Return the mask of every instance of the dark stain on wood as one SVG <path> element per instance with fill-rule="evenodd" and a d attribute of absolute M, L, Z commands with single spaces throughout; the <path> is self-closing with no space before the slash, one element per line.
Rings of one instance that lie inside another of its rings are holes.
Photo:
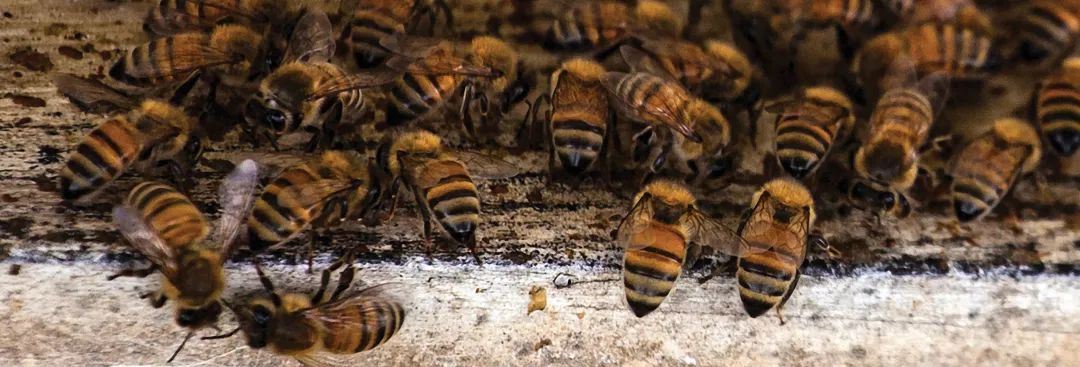
<path fill-rule="evenodd" d="M 46 100 L 36 97 L 24 95 L 17 95 L 13 94 L 8 96 L 15 104 L 25 107 L 38 108 L 46 106 Z"/>
<path fill-rule="evenodd" d="M 62 159 L 61 155 L 62 151 L 61 149 L 52 146 L 46 145 L 41 145 L 39 148 L 37 161 L 42 164 L 52 164 L 60 162 Z"/>
<path fill-rule="evenodd" d="M 54 65 L 48 55 L 29 48 L 24 48 L 15 51 L 9 55 L 9 57 L 13 63 L 20 65 L 32 71 L 41 72 L 46 72 L 53 69 Z"/>
<path fill-rule="evenodd" d="M 73 47 L 69 46 L 60 46 L 57 51 L 62 55 L 71 59 L 78 60 L 82 60 L 84 55 L 82 51 Z"/>
<path fill-rule="evenodd" d="M 34 222 L 30 217 L 19 217 L 11 218 L 0 222 L 0 230 L 18 239 L 25 239 L 29 232 L 30 226 L 32 226 Z"/>

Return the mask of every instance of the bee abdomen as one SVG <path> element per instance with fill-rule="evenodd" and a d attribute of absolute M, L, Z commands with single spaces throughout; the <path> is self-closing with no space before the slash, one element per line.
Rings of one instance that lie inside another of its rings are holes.
<path fill-rule="evenodd" d="M 283 173 L 269 185 L 256 201 L 252 213 L 248 219 L 248 225 L 252 250 L 260 250 L 288 240 L 295 236 L 313 220 L 310 209 L 283 203 L 278 194 L 285 188 L 312 182 L 320 178 L 306 169 L 290 169 Z"/>
<path fill-rule="evenodd" d="M 959 220 L 965 222 L 973 220 L 980 217 L 993 207 L 998 201 L 1000 196 L 996 191 L 981 184 L 975 179 L 964 177 L 957 177 L 953 184 L 952 195 L 955 214 Z"/>
<path fill-rule="evenodd" d="M 1019 56 L 1030 61 L 1042 61 L 1048 58 L 1064 56 L 1072 47 L 1073 43 L 1080 28 L 1080 17 L 1062 6 L 1049 1 L 1039 1 L 1033 3 L 1025 14 L 1021 18 L 1018 25 L 1019 31 Z"/>
<path fill-rule="evenodd" d="M 143 148 L 133 127 L 125 119 L 115 118 L 106 121 L 93 130 L 78 146 L 75 151 L 69 158 L 60 174 L 61 195 L 66 200 L 73 200 L 92 193 L 117 177 L 134 161 Z"/>
<path fill-rule="evenodd" d="M 777 129 L 776 146 L 776 154 L 783 167 L 796 178 L 801 178 L 813 170 L 822 157 L 827 153 L 832 142 L 832 137 L 830 133 L 821 128 L 796 118 L 796 119 L 781 121 Z"/>
<path fill-rule="evenodd" d="M 1052 83 L 1045 86 L 1040 93 L 1038 107 L 1038 119 L 1044 134 L 1053 149 L 1060 154 L 1067 156 L 1072 155 L 1080 145 L 1080 92 L 1075 85 L 1064 83 Z"/>
<path fill-rule="evenodd" d="M 927 24 L 918 29 L 909 41 L 912 48 L 912 53 L 919 61 L 920 68 L 945 71 L 954 76 L 958 76 L 981 71 L 998 66 L 1001 60 L 992 47 L 992 42 L 989 37 L 979 34 L 973 30 L 950 24 L 937 25 L 933 24 Z"/>
<path fill-rule="evenodd" d="M 413 119 L 423 115 L 429 111 L 437 104 L 442 101 L 443 97 L 433 76 L 409 73 L 404 75 L 394 84 L 390 87 L 389 96 L 391 108 L 398 115 L 408 119 Z"/>
<path fill-rule="evenodd" d="M 469 176 L 464 174 L 443 177 L 437 185 L 427 190 L 426 197 L 428 204 L 436 218 L 452 237 L 463 243 L 469 244 L 479 223 L 480 201 L 476 187 Z"/>
<path fill-rule="evenodd" d="M 126 204 L 139 210 L 145 221 L 170 247 L 178 248 L 188 246 L 202 241 L 207 235 L 209 226 L 205 218 L 199 210 L 187 197 L 168 184 L 156 182 L 145 182 L 134 187 L 125 200 Z"/>
<path fill-rule="evenodd" d="M 336 328 L 332 327 L 327 330 L 327 336 L 323 340 L 324 347 L 330 351 L 341 354 L 348 354 L 361 352 L 373 349 L 389 340 L 402 326 L 406 313 L 403 307 L 397 303 L 381 300 L 373 300 L 360 304 L 350 309 L 339 311 L 349 313 L 349 319 L 357 320 L 357 323 L 342 323 Z"/>
<path fill-rule="evenodd" d="M 623 276 L 625 296 L 631 311 L 638 317 L 643 317 L 658 308 L 663 301 L 674 288 L 675 282 L 681 273 L 682 267 L 686 252 L 685 242 L 674 234 L 665 233 L 657 235 L 663 239 L 641 248 L 625 251 L 623 266 Z M 655 229 L 649 229 L 655 233 L 661 230 Z"/>
<path fill-rule="evenodd" d="M 606 127 L 602 125 L 598 126 L 580 119 L 571 119 L 561 120 L 552 118 L 552 142 L 565 170 L 573 174 L 579 174 L 587 169 L 595 161 L 603 146 Z"/>
<path fill-rule="evenodd" d="M 208 36 L 198 33 L 188 33 L 178 35 L 154 39 L 143 45 L 138 46 L 132 49 L 121 59 L 116 62 L 109 70 L 109 76 L 114 79 L 130 85 L 141 86 L 150 86 L 185 79 L 193 70 L 179 70 L 201 63 L 191 60 L 185 60 L 183 65 L 176 65 L 175 54 L 180 53 L 191 54 L 193 51 L 184 51 L 177 48 L 197 47 L 209 44 Z M 192 54 L 186 57 L 191 58 Z"/>
<path fill-rule="evenodd" d="M 759 316 L 781 302 L 784 296 L 788 292 L 792 282 L 796 276 L 798 264 L 791 264 L 795 259 L 777 253 L 768 252 L 760 254 L 753 254 L 739 259 L 736 275 L 738 280 L 739 292 L 744 308 L 751 317 Z"/>
<path fill-rule="evenodd" d="M 358 66 L 362 68 L 370 68 L 380 65 L 389 54 L 379 45 L 379 40 L 391 34 L 404 31 L 403 24 L 385 15 L 372 11 L 362 10 L 356 13 L 355 18 L 346 28 L 349 45 Z"/>

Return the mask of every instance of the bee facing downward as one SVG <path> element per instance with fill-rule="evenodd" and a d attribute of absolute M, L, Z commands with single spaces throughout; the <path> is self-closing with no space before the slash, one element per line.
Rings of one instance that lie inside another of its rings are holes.
<path fill-rule="evenodd" d="M 700 250 L 696 246 L 710 246 L 728 255 L 739 256 L 751 250 L 734 232 L 717 220 L 709 217 L 700 210 L 692 193 L 682 184 L 667 180 L 655 180 L 644 187 L 633 200 L 631 209 L 616 229 L 614 238 L 624 246 L 623 275 L 625 298 L 632 312 L 638 317 L 643 317 L 655 310 L 672 291 L 683 267 L 691 264 L 687 262 L 688 253 Z"/>
<path fill-rule="evenodd" d="M 951 193 L 955 216 L 962 222 L 977 220 L 988 214 L 1007 194 L 1022 174 L 1036 169 L 1042 155 L 1040 139 L 1035 129 L 1026 122 L 1009 118 L 996 121 L 991 130 L 977 137 L 965 146 L 954 159 L 951 165 L 950 174 L 953 178 Z"/>
<path fill-rule="evenodd" d="M 113 212 L 114 222 L 126 241 L 148 259 L 152 265 L 145 269 L 127 269 L 109 277 L 110 280 L 123 276 L 145 277 L 156 271 L 161 273 L 161 289 L 151 297 L 154 307 L 161 307 L 167 301 L 174 301 L 177 324 L 189 329 L 188 339 L 195 330 L 215 324 L 222 310 L 220 302 L 225 286 L 224 264 L 234 249 L 234 240 L 251 206 L 258 179 L 258 169 L 254 161 L 248 160 L 240 164 L 224 181 L 219 191 L 219 203 L 223 210 L 215 235 L 211 241 L 205 240 L 209 230 L 205 217 L 185 196 L 168 185 L 155 182 L 146 182 L 134 187 L 122 205 L 116 207 Z M 184 346 L 183 342 L 172 357 Z"/>

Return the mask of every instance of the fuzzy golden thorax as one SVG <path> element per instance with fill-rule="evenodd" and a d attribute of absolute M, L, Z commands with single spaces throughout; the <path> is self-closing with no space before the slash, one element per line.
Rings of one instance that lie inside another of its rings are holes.
<path fill-rule="evenodd" d="M 1028 122 L 1013 118 L 1004 118 L 996 121 L 992 128 L 992 133 L 1003 141 L 1014 145 L 1031 147 L 1031 154 L 1023 161 L 1022 172 L 1030 172 L 1036 169 L 1042 155 L 1041 147 L 1041 140 L 1037 131 Z"/>
<path fill-rule="evenodd" d="M 390 149 L 387 169 L 392 176 L 396 176 L 401 174 L 401 168 L 399 164 L 399 155 L 404 153 L 410 156 L 425 155 L 436 155 L 440 153 L 442 149 L 442 142 L 439 136 L 427 131 L 421 130 L 416 130 L 403 133 L 394 139 L 390 147 Z"/>
<path fill-rule="evenodd" d="M 519 58 L 517 52 L 507 43 L 499 39 L 488 36 L 481 36 L 473 39 L 471 43 L 471 48 L 470 61 L 476 65 L 485 66 L 499 71 L 502 75 L 489 81 L 493 92 L 500 93 L 508 88 L 509 86 L 518 75 L 517 67 Z"/>
<path fill-rule="evenodd" d="M 802 183 L 795 179 L 790 177 L 782 177 L 770 181 L 764 184 L 753 196 L 751 202 L 751 208 L 756 207 L 765 192 L 769 192 L 769 200 L 774 200 L 787 207 L 794 208 L 805 208 L 809 209 L 809 216 L 808 220 L 811 225 L 816 221 L 816 213 L 814 207 L 814 201 L 811 193 Z"/>

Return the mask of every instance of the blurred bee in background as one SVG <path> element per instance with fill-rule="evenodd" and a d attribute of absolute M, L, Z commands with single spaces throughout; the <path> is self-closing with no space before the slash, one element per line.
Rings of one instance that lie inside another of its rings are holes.
<path fill-rule="evenodd" d="M 775 307 L 779 320 L 784 323 L 781 309 L 791 296 L 799 280 L 801 266 L 806 256 L 808 244 L 823 247 L 828 247 L 821 235 L 810 233 L 816 218 L 812 194 L 800 183 L 792 178 L 780 178 L 765 183 L 760 190 L 753 195 L 750 208 L 743 216 L 738 232 L 751 249 L 738 259 L 736 275 L 740 297 L 747 313 L 754 319 Z"/>
<path fill-rule="evenodd" d="M 323 229 L 335 226 L 347 219 L 358 218 L 368 218 L 384 191 L 385 179 L 380 179 L 372 169 L 370 161 L 358 153 L 347 151 L 327 151 L 318 156 L 285 168 L 273 178 L 255 202 L 253 210 L 247 220 L 250 249 L 257 252 L 287 242 L 310 228 Z M 309 270 L 312 262 L 311 258 L 317 237 L 312 236 L 309 246 Z"/>
<path fill-rule="evenodd" d="M 1033 171 L 1038 165 L 1042 155 L 1040 138 L 1034 127 L 1024 121 L 1010 118 L 1004 118 L 994 122 L 990 131 L 976 137 L 960 150 L 951 163 L 950 175 L 953 179 L 951 191 L 954 213 L 962 223 L 977 220 L 989 213 L 1005 197 L 1021 175 Z"/>
<path fill-rule="evenodd" d="M 1067 157 L 1073 155 L 1080 147 L 1080 58 L 1070 58 L 1065 61 L 1063 69 L 1040 82 L 1033 97 L 1032 110 L 1032 118 L 1040 125 L 1042 133 L 1049 145 L 1056 154 Z"/>
<path fill-rule="evenodd" d="M 261 33 L 242 25 L 226 24 L 215 27 L 211 32 L 193 31 L 154 39 L 142 45 L 133 48 L 109 69 L 110 78 L 135 86 L 150 86 L 186 80 L 197 71 L 204 70 L 220 78 L 227 86 L 240 86 L 248 80 L 253 70 L 253 65 L 259 60 L 263 60 L 267 52 Z"/>
<path fill-rule="evenodd" d="M 649 0 L 638 0 L 632 9 L 626 3 L 613 0 L 593 0 L 564 4 L 555 9 L 567 9 L 554 20 L 545 35 L 544 48 L 550 50 L 583 51 L 590 50 L 595 52 L 599 60 L 623 43 L 630 41 L 632 37 L 645 37 L 676 38 L 682 33 L 683 25 L 680 17 L 666 4 L 659 1 Z"/>
<path fill-rule="evenodd" d="M 1033 0 L 1021 2 L 1012 2 L 1004 12 L 1010 15 L 1006 20 L 1006 29 L 1016 35 L 1007 40 L 1010 59 L 1040 68 L 1050 69 L 1055 67 L 1075 50 L 1078 37 L 1080 37 L 1080 1 L 1070 0 L 1059 1 L 1051 0 Z"/>
<path fill-rule="evenodd" d="M 829 86 L 822 85 L 805 88 L 796 95 L 793 99 L 779 102 L 766 107 L 767 111 L 777 114 L 775 125 L 774 153 L 778 163 L 788 174 L 797 179 L 803 179 L 813 174 L 834 148 L 852 132 L 855 123 L 854 104 L 843 92 Z"/>
<path fill-rule="evenodd" d="M 498 75 L 490 78 L 473 78 L 466 82 L 462 92 L 463 104 L 460 109 L 460 118 L 465 125 L 467 132 L 476 137 L 478 124 L 482 130 L 496 129 L 504 117 L 508 116 L 513 108 L 525 100 L 532 88 L 532 76 L 525 68 L 523 61 L 511 45 L 499 39 L 487 36 L 473 37 L 467 59 L 471 64 L 490 68 Z M 473 100 L 479 112 L 479 123 L 473 121 L 471 113 Z"/>
<path fill-rule="evenodd" d="M 145 20 L 143 28 L 148 33 L 155 36 L 167 36 L 192 31 L 207 31 L 222 23 L 229 23 L 246 25 L 256 29 L 261 29 L 266 26 L 286 23 L 295 11 L 296 3 L 284 0 L 160 0 L 157 6 L 151 8 Z"/>
<path fill-rule="evenodd" d="M 427 16 L 432 32 L 436 26 L 437 18 L 441 12 L 445 20 L 445 29 L 454 29 L 452 13 L 448 5 L 443 0 L 344 0 L 341 6 L 344 22 L 341 38 L 348 47 L 348 52 L 354 59 L 360 69 L 374 68 L 382 64 L 392 54 L 379 45 L 381 39 L 396 33 L 415 34 L 423 16 Z"/>
<path fill-rule="evenodd" d="M 626 118 L 647 125 L 633 136 L 632 160 L 646 165 L 644 183 L 653 174 L 660 172 L 674 152 L 673 168 L 690 176 L 692 180 L 714 179 L 727 173 L 731 158 L 725 150 L 731 138 L 731 126 L 719 110 L 704 100 L 692 96 L 676 82 L 646 73 L 632 73 L 608 72 L 603 81 L 616 108 Z"/>
<path fill-rule="evenodd" d="M 390 220 L 397 206 L 399 189 L 402 183 L 412 192 L 424 226 L 424 237 L 429 254 L 432 249 L 432 221 L 437 222 L 449 236 L 455 244 L 467 246 L 478 264 L 482 261 L 478 257 L 476 232 L 481 220 L 480 199 L 473 177 L 492 179 L 511 177 L 519 173 L 518 168 L 500 159 L 466 151 L 453 151 L 444 147 L 439 136 L 423 130 L 418 130 L 386 135 L 377 150 L 376 165 L 391 181 L 386 201 L 390 206 L 384 220 Z"/>
<path fill-rule="evenodd" d="M 348 365 L 348 361 L 342 359 L 358 353 L 376 348 L 389 340 L 400 331 L 406 316 L 406 308 L 400 285 L 392 283 L 375 286 L 350 294 L 344 294 L 351 285 L 355 272 L 350 255 L 341 261 L 337 262 L 324 271 L 319 289 L 311 296 L 299 293 L 280 293 L 256 263 L 256 269 L 263 287 L 270 295 L 253 298 L 240 305 L 226 304 L 236 316 L 239 327 L 232 332 L 203 339 L 227 338 L 242 330 L 248 346 L 254 349 L 268 348 L 272 353 L 295 359 L 304 365 L 321 366 L 333 366 Z M 336 289 L 324 299 L 331 273 L 344 263 L 348 263 L 340 273 Z"/>
<path fill-rule="evenodd" d="M 630 209 L 614 232 L 614 239 L 624 246 L 623 281 L 626 300 L 631 311 L 638 317 L 643 317 L 655 310 L 672 291 L 683 267 L 692 265 L 702 246 L 708 246 L 733 256 L 741 256 L 751 249 L 732 230 L 719 221 L 708 216 L 698 208 L 694 195 L 682 184 L 667 180 L 654 180 L 648 184 L 635 196 Z"/>
<path fill-rule="evenodd" d="M 60 173 L 59 183 L 62 199 L 71 202 L 83 202 L 130 169 L 143 174 L 158 173 L 161 168 L 166 169 L 173 178 L 186 184 L 185 178 L 201 156 L 204 140 L 194 120 L 181 109 L 161 100 L 132 101 L 106 90 L 99 90 L 75 77 L 62 75 L 57 77 L 59 87 L 63 93 L 73 95 L 73 99 L 93 100 L 107 98 L 130 109 L 101 120 L 81 141 L 73 150 Z"/>
<path fill-rule="evenodd" d="M 251 205 L 258 181 L 258 168 L 254 161 L 246 160 L 227 176 L 219 190 L 219 203 L 223 209 L 214 237 L 208 242 L 209 226 L 204 216 L 187 197 L 169 185 L 156 182 L 144 182 L 134 187 L 123 203 L 113 209 L 114 223 L 127 242 L 151 262 L 151 266 L 144 269 L 128 269 L 110 276 L 109 280 L 124 276 L 144 277 L 156 272 L 161 272 L 161 289 L 149 296 L 155 308 L 161 307 L 169 300 L 174 302 L 176 324 L 189 329 L 187 336 L 168 361 L 173 360 L 196 330 L 215 325 L 222 310 L 221 300 L 225 285 L 224 264 L 233 253 L 235 239 Z"/>
<path fill-rule="evenodd" d="M 985 13 L 971 0 L 882 0 L 883 5 L 897 18 L 894 22 L 903 25 L 919 25 L 925 23 L 954 23 L 967 28 L 977 29 L 984 34 L 988 34 L 992 31 L 991 18 Z"/>
<path fill-rule="evenodd" d="M 978 30 L 949 23 L 927 23 L 922 25 L 883 34 L 871 40 L 861 49 L 853 67 L 866 92 L 868 101 L 876 100 L 892 81 L 887 80 L 895 74 L 891 69 L 898 60 L 910 61 L 918 75 L 929 75 L 940 71 L 953 80 L 981 80 L 1002 65 L 1003 59 L 989 35 L 982 33 Z"/>
<path fill-rule="evenodd" d="M 530 131 L 529 141 L 544 140 L 548 154 L 549 182 L 555 175 L 557 166 L 573 177 L 580 177 L 600 159 L 608 159 L 610 170 L 611 144 L 613 137 L 614 111 L 609 105 L 608 94 L 602 83 L 606 73 L 605 67 L 594 61 L 582 58 L 574 58 L 564 62 L 551 74 L 548 93 L 540 95 L 533 101 L 521 127 L 525 131 Z M 546 118 L 538 118 L 543 103 L 551 104 Z M 543 135 L 537 135 L 537 130 L 541 130 Z M 534 139 L 535 135 L 543 138 Z"/>
<path fill-rule="evenodd" d="M 893 63 L 888 77 L 884 78 L 886 91 L 878 101 L 868 121 L 868 133 L 853 156 L 852 166 L 857 177 L 849 188 L 849 198 L 857 205 L 866 205 L 884 211 L 905 215 L 910 212 L 907 199 L 898 196 L 905 196 L 908 189 L 914 184 L 919 172 L 919 151 L 928 141 L 930 130 L 947 97 L 949 79 L 947 73 L 937 72 L 916 81 L 917 76 L 912 59 L 901 57 Z"/>

